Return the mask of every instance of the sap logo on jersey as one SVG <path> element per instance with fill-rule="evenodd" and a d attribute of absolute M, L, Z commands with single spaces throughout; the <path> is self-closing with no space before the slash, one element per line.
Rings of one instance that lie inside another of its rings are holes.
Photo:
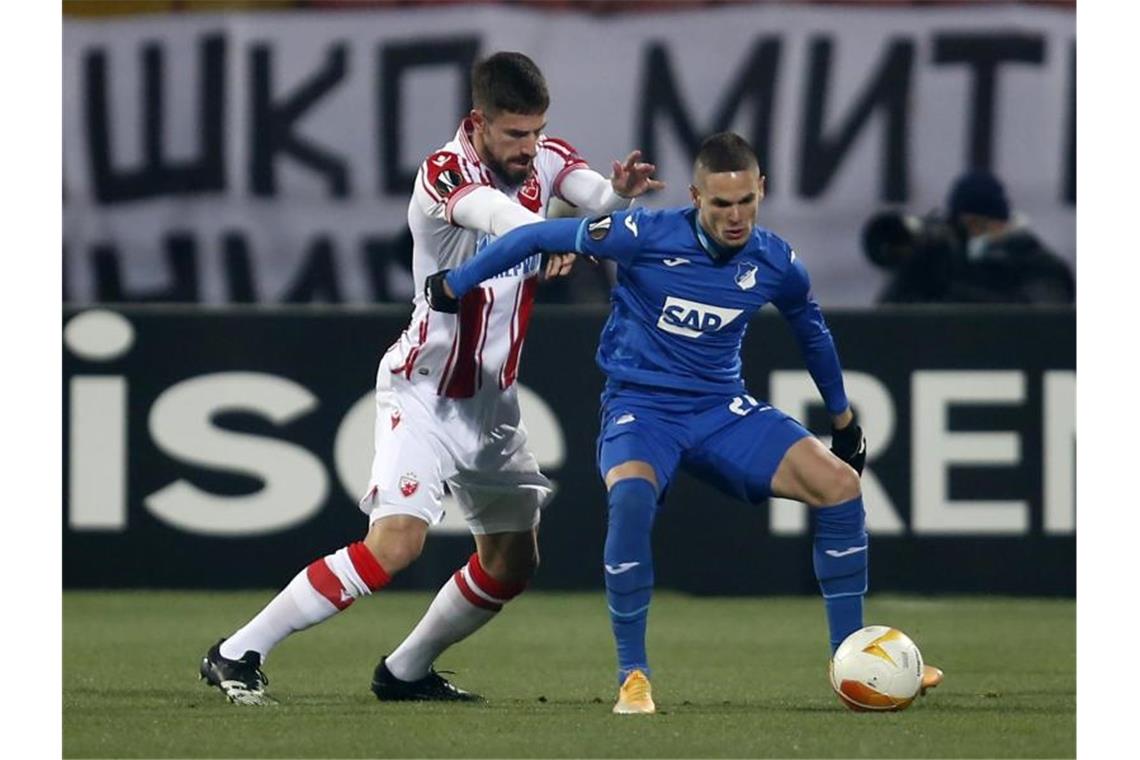
<path fill-rule="evenodd" d="M 674 334 L 698 339 L 703 333 L 718 331 L 741 314 L 742 310 L 725 308 L 682 299 L 670 296 L 666 298 L 657 326 L 661 330 Z"/>

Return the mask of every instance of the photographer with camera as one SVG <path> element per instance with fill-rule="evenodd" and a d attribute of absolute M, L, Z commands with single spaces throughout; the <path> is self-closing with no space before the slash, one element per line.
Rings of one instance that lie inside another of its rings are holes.
<path fill-rule="evenodd" d="M 973 170 L 957 179 L 948 196 L 946 217 L 934 213 L 923 218 L 892 212 L 879 213 L 869 220 L 862 231 L 865 254 L 877 266 L 894 273 L 892 278 L 877 300 L 881 303 L 947 302 L 958 303 L 1015 303 L 1062 304 L 1075 302 L 1075 280 L 1067 264 L 1048 248 L 1024 225 L 1011 218 L 1010 206 L 1004 187 L 998 179 L 986 170 Z"/>

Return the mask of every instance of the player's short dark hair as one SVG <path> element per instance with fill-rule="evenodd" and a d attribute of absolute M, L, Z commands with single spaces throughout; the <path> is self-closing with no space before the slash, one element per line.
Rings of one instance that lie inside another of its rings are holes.
<path fill-rule="evenodd" d="M 542 114 L 548 109 L 550 100 L 544 77 L 535 63 L 526 55 L 516 52 L 498 52 L 478 62 L 472 70 L 472 104 L 490 117 L 506 112 L 528 115 Z"/>
<path fill-rule="evenodd" d="M 742 171 L 759 168 L 759 163 L 755 152 L 749 143 L 741 136 L 732 132 L 721 132 L 710 136 L 701 143 L 694 162 L 694 171 L 701 169 L 711 173 Z"/>

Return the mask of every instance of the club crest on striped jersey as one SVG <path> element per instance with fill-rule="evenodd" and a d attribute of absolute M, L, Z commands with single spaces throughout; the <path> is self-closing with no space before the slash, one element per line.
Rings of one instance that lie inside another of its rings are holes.
<path fill-rule="evenodd" d="M 537 177 L 532 173 L 525 181 L 518 192 L 517 196 L 520 204 L 532 212 L 538 213 L 541 207 L 541 189 Z"/>
<path fill-rule="evenodd" d="M 716 306 L 669 296 L 665 300 L 657 325 L 659 329 L 672 334 L 698 339 L 702 334 L 716 332 L 740 316 L 742 310 Z"/>
<path fill-rule="evenodd" d="M 532 200 L 537 200 L 540 196 L 540 188 L 537 180 L 533 174 L 526 179 L 519 191 L 519 197 Z"/>
<path fill-rule="evenodd" d="M 419 486 L 418 478 L 412 473 L 407 473 L 400 477 L 398 484 L 400 491 L 405 498 L 410 497 L 415 494 Z"/>
<path fill-rule="evenodd" d="M 757 273 L 758 269 L 756 265 L 750 262 L 740 262 L 737 267 L 735 278 L 736 285 L 743 290 L 748 290 L 754 287 L 757 281 Z"/>

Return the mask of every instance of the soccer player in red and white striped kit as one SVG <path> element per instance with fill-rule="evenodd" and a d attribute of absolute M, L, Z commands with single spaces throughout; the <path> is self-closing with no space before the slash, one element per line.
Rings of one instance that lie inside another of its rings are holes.
<path fill-rule="evenodd" d="M 412 633 L 376 666 L 371 689 L 380 700 L 468 700 L 480 697 L 456 687 L 436 673 L 431 665 L 446 648 L 480 629 L 526 587 L 538 564 L 537 531 L 541 508 L 552 491 L 526 444 L 515 382 L 542 262 L 537 256 L 471 290 L 455 315 L 432 312 L 422 296 L 425 277 L 441 269 L 454 268 L 510 229 L 543 219 L 550 200 L 555 196 L 594 215 L 627 208 L 634 197 L 663 186 L 637 151 L 613 165 L 610 179 L 592 170 L 569 143 L 544 134 L 549 98 L 543 76 L 535 64 L 521 53 L 499 52 L 477 63 L 472 72 L 473 108 L 451 141 L 425 159 L 417 174 L 407 216 L 413 239 L 414 310 L 409 326 L 379 361 L 376 389 L 375 451 L 369 488 L 360 505 L 370 519 L 366 537 L 310 564 L 249 622 L 211 648 L 201 662 L 201 676 L 238 704 L 268 702 L 262 665 L 271 649 L 288 635 L 328 619 L 361 597 L 377 592 L 420 555 L 429 526 L 442 520 L 444 483 L 450 487 L 475 539 L 476 550 L 443 586 Z M 573 255 L 550 256 L 546 276 L 568 273 Z"/>

